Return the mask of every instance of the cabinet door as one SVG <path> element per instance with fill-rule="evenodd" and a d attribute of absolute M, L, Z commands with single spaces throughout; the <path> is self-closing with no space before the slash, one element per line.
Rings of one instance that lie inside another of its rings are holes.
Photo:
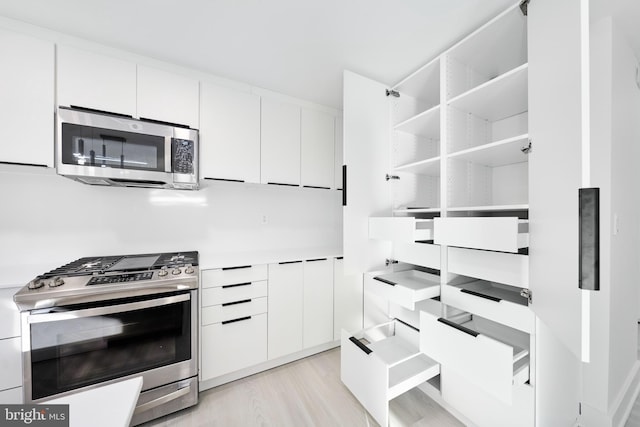
<path fill-rule="evenodd" d="M 293 263 L 275 264 L 269 264 L 268 295 L 268 358 L 272 359 L 302 350 L 303 346 L 303 284 L 304 278 L 302 261 Z"/>
<path fill-rule="evenodd" d="M 343 172 L 342 167 L 344 158 L 343 153 L 343 120 L 342 116 L 337 116 L 335 124 L 335 150 L 334 159 L 335 163 L 334 168 L 334 184 L 336 189 L 343 190 Z"/>
<path fill-rule="evenodd" d="M 50 43 L 4 30 L 0 30 L 0 56 L 6 66 L 0 67 L 0 92 L 4 101 L 0 104 L 0 115 L 3 119 L 2 123 L 3 141 L 0 145 L 0 161 L 9 162 L 53 166 L 54 158 L 53 150 L 54 88 L 54 45 Z"/>
<path fill-rule="evenodd" d="M 195 129 L 199 127 L 198 113 L 199 89 L 199 81 L 164 71 L 140 65 L 137 68 L 137 117 L 185 125 Z"/>
<path fill-rule="evenodd" d="M 122 60 L 65 46 L 57 46 L 57 93 L 58 105 L 65 106 L 75 106 L 89 108 L 132 116 L 136 117 L 136 64 Z"/>
<path fill-rule="evenodd" d="M 206 178 L 221 179 L 256 183 L 260 183 L 260 97 L 255 95 L 202 82 L 201 86 L 200 109 L 200 163 L 201 177 Z"/>
<path fill-rule="evenodd" d="M 388 101 L 386 95 L 386 86 L 382 84 L 345 70 L 344 79 L 344 150 L 347 172 L 346 205 L 343 210 L 343 220 L 344 228 L 343 239 L 345 268 L 346 274 L 359 273 L 384 268 L 384 261 L 391 255 L 391 242 L 374 240 L 369 240 L 368 229 L 369 216 L 391 216 L 391 191 L 389 183 L 384 179 L 390 168 L 389 119 Z"/>
<path fill-rule="evenodd" d="M 335 118 L 328 114 L 314 110 L 302 109 L 301 116 L 301 182 L 303 186 L 320 187 L 329 189 L 333 186 L 334 176 L 333 172 L 334 162 L 334 150 Z"/>
<path fill-rule="evenodd" d="M 300 185 L 300 108 L 294 105 L 269 99 L 262 98 L 261 105 L 261 183 L 268 183 L 294 185 Z"/>
<path fill-rule="evenodd" d="M 0 390 L 22 386 L 22 367 L 21 338 L 19 337 L 0 339 L 0 362 L 3 367 L 2 373 L 0 376 Z"/>
<path fill-rule="evenodd" d="M 308 348 L 333 341 L 333 303 L 334 299 L 333 282 L 333 265 L 332 260 L 326 259 L 321 260 L 310 260 L 304 262 L 304 284 L 303 325 L 303 347 Z"/>
<path fill-rule="evenodd" d="M 341 339 L 341 332 L 343 329 L 351 333 L 354 333 L 363 328 L 363 288 L 362 275 L 355 274 L 349 275 L 345 274 L 344 269 L 344 260 L 341 258 L 334 258 L 334 340 Z"/>

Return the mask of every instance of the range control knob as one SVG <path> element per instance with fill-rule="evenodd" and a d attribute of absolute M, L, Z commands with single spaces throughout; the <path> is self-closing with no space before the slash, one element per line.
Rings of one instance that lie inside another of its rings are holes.
<path fill-rule="evenodd" d="M 185 271 L 184 269 L 185 274 L 192 274 L 196 271 L 195 270 L 191 264 L 187 264 L 185 267 Z"/>
<path fill-rule="evenodd" d="M 49 287 L 57 287 L 62 285 L 65 283 L 63 279 L 60 277 L 55 277 L 52 282 L 49 283 Z"/>
<path fill-rule="evenodd" d="M 181 269 L 179 268 L 174 268 L 171 273 L 174 275 L 178 275 L 182 273 Z"/>
<path fill-rule="evenodd" d="M 38 279 L 36 279 L 28 283 L 28 289 L 33 290 L 38 289 L 44 286 L 44 282 Z"/>
<path fill-rule="evenodd" d="M 168 271 L 166 266 L 163 266 L 158 272 L 158 276 L 160 277 L 164 277 L 168 275 Z"/>

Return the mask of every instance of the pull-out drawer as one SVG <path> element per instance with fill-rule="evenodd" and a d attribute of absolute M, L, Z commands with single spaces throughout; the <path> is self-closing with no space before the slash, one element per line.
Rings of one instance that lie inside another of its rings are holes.
<path fill-rule="evenodd" d="M 528 299 L 520 295 L 521 289 L 486 281 L 474 280 L 459 284 L 451 283 L 443 286 L 441 299 L 442 303 L 453 306 L 464 311 L 468 311 L 480 316 L 528 333 L 534 333 L 535 316 L 528 306 Z"/>
<path fill-rule="evenodd" d="M 268 276 L 267 269 L 267 265 L 252 265 L 247 266 L 231 267 L 226 268 L 206 270 L 202 270 L 202 281 L 201 288 L 216 287 L 227 285 L 267 280 Z"/>
<path fill-rule="evenodd" d="M 201 380 L 206 380 L 258 364 L 267 360 L 267 314 L 261 314 L 254 316 L 249 316 L 209 325 L 202 327 L 202 340 Z"/>
<path fill-rule="evenodd" d="M 411 310 L 414 310 L 417 302 L 436 297 L 440 295 L 440 277 L 435 275 L 415 270 L 408 270 L 399 272 L 384 274 L 372 277 L 365 276 L 367 280 L 371 280 L 371 284 L 367 287 L 368 291 Z"/>
<path fill-rule="evenodd" d="M 420 325 L 421 333 L 420 350 L 441 364 L 463 376 L 499 400 L 508 404 L 512 403 L 513 386 L 523 384 L 529 380 L 529 335 L 525 333 L 474 315 L 462 314 L 448 320 L 427 312 L 422 312 Z"/>
<path fill-rule="evenodd" d="M 441 246 L 427 243 L 398 243 L 394 245 L 394 258 L 399 261 L 433 269 L 440 270 L 441 260 Z"/>
<path fill-rule="evenodd" d="M 371 217 L 369 220 L 369 238 L 374 239 L 398 242 L 412 243 L 416 241 L 428 241 L 433 240 L 433 231 L 434 223 L 432 219 L 419 219 L 412 217 Z"/>
<path fill-rule="evenodd" d="M 528 221 L 520 220 L 516 217 L 455 217 L 453 218 L 434 218 L 434 243 L 442 245 L 463 247 L 517 253 L 520 248 L 529 247 Z"/>
<path fill-rule="evenodd" d="M 448 250 L 448 269 L 452 273 L 505 284 L 523 288 L 529 288 L 529 259 L 528 255 L 508 253 L 449 247 Z"/>
<path fill-rule="evenodd" d="M 341 340 L 341 380 L 377 422 L 382 426 L 387 426 L 389 417 L 389 401 L 394 398 L 439 374 L 439 365 L 434 361 L 420 352 L 418 348 L 418 331 L 398 321 L 393 321 L 361 331 L 353 336 L 343 329 Z"/>
<path fill-rule="evenodd" d="M 241 300 L 202 308 L 202 325 L 206 325 L 240 318 L 259 314 L 267 312 L 267 297 L 260 297 L 260 298 Z"/>
<path fill-rule="evenodd" d="M 267 296 L 267 281 L 260 281 L 258 282 L 253 282 L 241 283 L 230 285 L 225 285 L 217 287 L 207 288 L 202 290 L 202 305 L 203 307 L 257 298 Z"/>

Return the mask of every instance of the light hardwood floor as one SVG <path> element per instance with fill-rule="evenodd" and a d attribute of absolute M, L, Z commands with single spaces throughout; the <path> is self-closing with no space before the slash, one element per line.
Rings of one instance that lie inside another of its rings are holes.
<path fill-rule="evenodd" d="M 374 426 L 378 425 L 340 381 L 340 350 L 337 348 L 227 384 L 202 392 L 197 406 L 147 423 L 142 426 L 174 427 L 218 426 L 222 427 L 249 426 Z M 391 401 L 390 426 L 451 427 L 464 425 L 419 390 L 412 390 Z"/>

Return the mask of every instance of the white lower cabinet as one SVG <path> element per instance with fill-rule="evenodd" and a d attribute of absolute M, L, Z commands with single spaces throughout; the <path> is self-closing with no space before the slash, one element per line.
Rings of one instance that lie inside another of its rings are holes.
<path fill-rule="evenodd" d="M 334 279 L 333 283 L 334 289 L 334 304 L 333 308 L 334 314 L 334 331 L 333 340 L 341 340 L 341 329 L 353 332 L 357 331 L 363 328 L 363 283 L 362 276 L 355 274 L 345 275 L 343 257 L 334 258 Z"/>
<path fill-rule="evenodd" d="M 304 273 L 302 261 L 273 264 L 269 264 L 268 277 L 269 308 L 268 315 L 268 358 L 273 359 L 303 350 L 303 289 Z"/>
<path fill-rule="evenodd" d="M 419 350 L 419 332 L 411 327 L 399 321 L 392 321 L 352 334 L 343 330 L 341 340 L 341 380 L 372 416 L 382 426 L 387 426 L 389 421 L 389 401 L 439 374 L 440 365 Z"/>
<path fill-rule="evenodd" d="M 0 339 L 0 364 L 3 368 L 0 377 L 0 390 L 9 389 L 22 386 L 22 382 L 21 337 L 11 337 L 13 338 Z"/>
<path fill-rule="evenodd" d="M 304 272 L 303 287 L 303 348 L 310 348 L 333 340 L 333 321 L 334 317 L 333 308 L 334 295 L 333 284 L 333 263 L 331 259 L 326 259 L 305 260 L 303 267 Z"/>

